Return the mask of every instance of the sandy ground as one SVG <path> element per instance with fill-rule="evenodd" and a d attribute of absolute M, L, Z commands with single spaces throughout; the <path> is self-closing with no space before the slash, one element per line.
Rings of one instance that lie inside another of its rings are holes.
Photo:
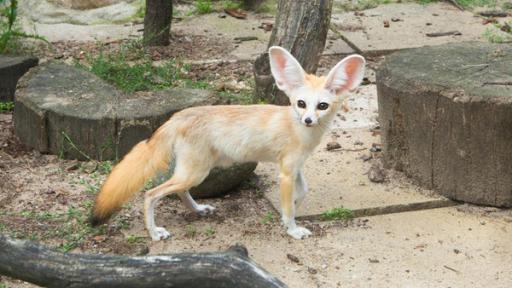
<path fill-rule="evenodd" d="M 334 221 L 299 221 L 313 232 L 313 236 L 300 242 L 288 237 L 279 223 L 275 166 L 267 164 L 259 165 L 253 177 L 230 194 L 221 199 L 199 200 L 218 209 L 214 215 L 203 218 L 188 212 L 176 198 L 164 199 L 157 209 L 157 222 L 171 230 L 172 238 L 161 242 L 152 242 L 144 229 L 142 217 L 142 192 L 138 195 L 108 224 L 99 229 L 91 229 L 85 224 L 94 196 L 110 168 L 110 163 L 79 162 L 41 154 L 24 148 L 13 135 L 11 113 L 0 113 L 0 232 L 21 238 L 36 240 L 62 251 L 132 255 L 161 254 L 189 251 L 221 251 L 236 243 L 245 244 L 252 259 L 292 287 L 512 287 L 512 211 L 494 208 L 463 205 L 446 208 Z M 371 183 L 366 174 L 371 165 L 378 162 L 379 155 L 368 152 L 374 143 L 380 143 L 379 135 L 368 130 L 376 125 L 377 110 L 375 85 L 371 84 L 362 87 L 349 98 L 350 112 L 339 115 L 333 128 L 305 166 L 311 190 L 299 212 L 303 215 L 318 214 L 331 207 L 357 208 L 438 199 L 432 192 L 419 188 L 399 173 L 389 172 L 388 180 L 381 184 Z M 152 59 L 159 60 L 186 54 L 192 68 L 188 77 L 193 80 L 208 80 L 215 84 L 252 77 L 251 59 L 265 46 L 269 33 L 258 31 L 259 40 L 254 43 L 234 43 L 230 30 L 220 30 L 215 37 L 203 29 L 192 35 L 194 21 L 176 24 L 173 49 L 152 49 Z M 54 46 L 42 54 L 44 61 L 55 58 L 67 61 L 83 60 L 86 52 L 98 53 L 99 45 L 95 42 L 71 41 L 59 36 Z M 250 33 L 266 19 L 253 18 L 241 23 L 240 33 Z M 333 55 L 321 58 L 320 73 L 324 73 L 341 58 Z M 34 287 L 36 286 L 0 276 L 0 283 L 10 287 Z M 201 17 L 212 21 L 210 30 L 226 28 L 215 14 Z M 331 34 L 327 53 L 345 53 L 346 45 L 338 48 Z M 131 35 L 138 26 L 112 27 L 122 36 Z M 342 150 L 325 151 L 326 142 L 339 141 Z M 104 49 L 117 49 L 124 40 L 111 39 Z M 245 59 L 241 62 L 207 62 L 211 59 L 230 59 Z M 400 16 L 404 20 L 392 27 L 407 23 L 415 14 Z M 75 27 L 78 32 L 94 34 L 89 27 Z M 369 17 L 390 8 L 379 8 L 362 17 Z M 371 68 L 367 75 L 369 84 L 375 81 Z M 369 67 L 375 68 L 376 62 L 369 62 Z M 380 17 L 373 25 L 381 25 Z M 46 31 L 55 31 L 50 25 Z M 470 25 L 483 25 L 474 21 Z M 421 23 L 431 20 L 421 18 Z M 294 255 L 300 262 L 292 261 Z"/>

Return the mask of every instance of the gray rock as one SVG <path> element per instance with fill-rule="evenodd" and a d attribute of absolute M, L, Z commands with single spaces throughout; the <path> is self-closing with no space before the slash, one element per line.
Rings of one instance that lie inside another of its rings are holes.
<path fill-rule="evenodd" d="M 115 4 L 122 2 L 129 2 L 131 1 L 115 0 L 49 0 L 49 2 L 54 3 L 65 8 L 72 9 L 81 9 L 79 10 L 92 9 L 107 6 Z"/>
<path fill-rule="evenodd" d="M 377 84 L 380 122 L 382 126 L 382 135 L 384 159 L 387 166 L 403 171 L 423 185 L 453 199 L 479 204 L 512 207 L 512 109 L 512 77 L 509 70 L 512 65 L 512 47 L 508 45 L 501 45 L 472 42 L 406 50 L 388 56 L 377 72 Z"/>
<path fill-rule="evenodd" d="M 19 2 L 20 15 L 29 20 L 37 23 L 50 24 L 63 23 L 83 25 L 89 25 L 115 23 L 122 23 L 132 19 L 137 12 L 140 2 L 126 3 L 129 1 L 120 1 L 119 3 L 103 7 L 86 10 L 79 10 L 71 9 L 43 0 L 24 0 Z"/>
<path fill-rule="evenodd" d="M 38 58 L 32 57 L 16 56 L 18 57 L 12 56 L 0 55 L 0 102 L 14 101 L 14 97 L 17 83 L 20 77 L 28 71 L 32 67 L 36 66 L 38 63 Z"/>
<path fill-rule="evenodd" d="M 199 185 L 190 190 L 191 195 L 195 198 L 210 198 L 223 196 L 228 192 L 237 187 L 243 180 L 248 179 L 255 169 L 258 163 L 244 163 L 242 164 L 236 164 L 228 168 L 214 168 L 206 179 Z"/>

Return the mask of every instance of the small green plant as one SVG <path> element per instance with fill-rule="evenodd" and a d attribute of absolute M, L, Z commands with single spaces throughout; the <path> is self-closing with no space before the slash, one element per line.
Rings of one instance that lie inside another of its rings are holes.
<path fill-rule="evenodd" d="M 209 237 L 213 236 L 216 232 L 212 227 L 208 227 L 205 231 L 205 235 Z"/>
<path fill-rule="evenodd" d="M 189 238 L 194 238 L 197 234 L 197 228 L 195 226 L 191 225 L 187 225 L 185 229 L 185 236 Z"/>
<path fill-rule="evenodd" d="M 199 14 L 207 14 L 213 12 L 211 0 L 197 0 L 195 3 L 195 12 Z"/>
<path fill-rule="evenodd" d="M 350 219 L 354 217 L 354 214 L 352 210 L 345 208 L 342 207 L 338 208 L 334 208 L 326 211 L 322 213 L 322 219 L 325 220 L 341 220 Z"/>
<path fill-rule="evenodd" d="M 0 283 L 0 288 L 8 288 L 8 286 L 6 284 L 2 283 Z"/>
<path fill-rule="evenodd" d="M 495 25 L 497 26 L 487 27 L 483 35 L 489 42 L 494 43 L 508 43 L 512 42 L 512 34 L 501 31 L 499 25 Z"/>
<path fill-rule="evenodd" d="M 61 159 L 64 158 L 65 151 L 69 151 L 69 148 L 76 151 L 88 160 L 92 161 L 91 157 L 86 154 L 86 153 L 79 149 L 71 139 L 71 138 L 66 132 L 62 131 L 61 132 L 63 138 L 60 151 L 59 152 L 59 156 Z"/>
<path fill-rule="evenodd" d="M 262 224 L 266 224 L 265 225 L 273 223 L 275 221 L 275 217 L 273 213 L 272 212 L 268 212 L 264 217 L 262 221 Z"/>
<path fill-rule="evenodd" d="M 131 235 L 126 238 L 127 243 L 131 244 L 132 245 L 142 243 L 144 242 L 144 237 L 140 236 Z"/>
<path fill-rule="evenodd" d="M 113 167 L 113 165 L 111 161 L 102 161 L 104 162 L 99 162 L 99 166 L 98 166 L 100 174 L 108 174 L 112 171 Z"/>
<path fill-rule="evenodd" d="M 0 112 L 8 112 L 13 110 L 14 108 L 14 102 L 0 102 Z"/>

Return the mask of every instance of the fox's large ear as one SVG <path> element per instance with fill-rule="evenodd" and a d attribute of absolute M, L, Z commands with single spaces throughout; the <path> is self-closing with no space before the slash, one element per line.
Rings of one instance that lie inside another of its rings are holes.
<path fill-rule="evenodd" d="M 355 54 L 347 57 L 340 61 L 335 67 L 331 69 L 326 79 L 325 86 L 326 89 L 337 95 L 346 90 L 351 90 L 356 88 L 361 82 L 363 78 L 364 74 L 365 60 L 362 56 Z"/>
<path fill-rule="evenodd" d="M 289 52 L 282 48 L 277 46 L 273 46 L 269 48 L 269 56 L 271 71 L 275 79 L 276 84 L 280 90 L 282 90 L 285 92 L 289 91 L 304 85 L 305 79 L 305 73 L 299 62 L 292 56 Z"/>

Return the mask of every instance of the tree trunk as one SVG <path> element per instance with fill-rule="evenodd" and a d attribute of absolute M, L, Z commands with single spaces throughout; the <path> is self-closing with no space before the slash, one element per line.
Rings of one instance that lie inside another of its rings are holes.
<path fill-rule="evenodd" d="M 319 59 L 322 53 L 324 48 L 329 27 L 333 0 L 279 0 L 277 16 L 269 42 L 269 46 L 280 46 L 290 51 L 303 67 L 307 73 L 315 73 L 317 68 Z M 288 97 L 278 90 L 271 75 L 269 61 L 267 52 L 257 58 L 254 65 L 254 72 L 256 85 L 255 98 L 259 101 L 263 100 L 267 102 L 282 105 L 289 105 Z"/>
<path fill-rule="evenodd" d="M 170 30 L 172 15 L 172 0 L 146 0 L 146 6 L 144 22 L 144 30 L 143 34 L 144 44 L 147 46 L 165 46 L 169 45 Z"/>
<path fill-rule="evenodd" d="M 28 241 L 16 240 L 0 235 L 0 275 L 8 276 L 46 287 L 109 287 L 113 288 L 120 287 L 126 288 L 135 287 L 233 287 L 270 288 L 286 287 L 286 285 L 271 275 L 249 259 L 247 249 L 242 246 L 235 246 L 222 253 L 187 253 L 138 257 L 60 253 Z"/>

